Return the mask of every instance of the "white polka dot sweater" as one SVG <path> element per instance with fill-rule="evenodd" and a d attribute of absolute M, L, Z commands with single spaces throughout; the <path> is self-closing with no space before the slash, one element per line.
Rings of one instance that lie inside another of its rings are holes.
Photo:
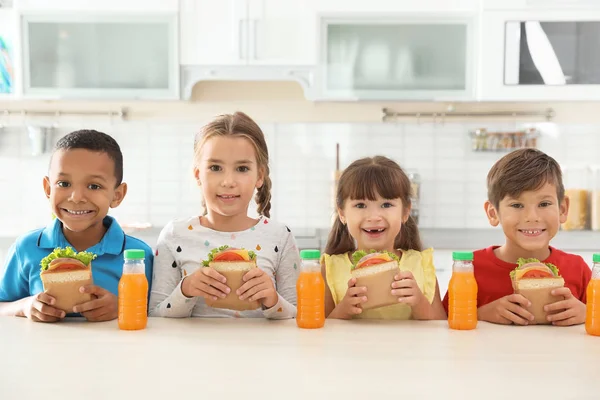
<path fill-rule="evenodd" d="M 294 318 L 296 314 L 296 283 L 300 270 L 300 259 L 295 240 L 289 228 L 284 225 L 263 217 L 250 229 L 240 232 L 220 232 L 201 226 L 198 215 L 184 219 L 177 219 L 168 223 L 159 236 L 154 262 L 152 289 L 150 299 L 150 316 L 165 317 L 227 317 L 283 319 Z M 255 251 L 257 258 L 257 264 L 273 281 L 279 298 L 276 305 L 268 309 L 260 309 L 249 311 L 238 311 L 209 307 L 202 297 L 187 298 L 181 291 L 181 283 L 184 278 L 202 267 L 202 260 L 206 260 L 208 254 L 212 249 L 223 245 Z"/>

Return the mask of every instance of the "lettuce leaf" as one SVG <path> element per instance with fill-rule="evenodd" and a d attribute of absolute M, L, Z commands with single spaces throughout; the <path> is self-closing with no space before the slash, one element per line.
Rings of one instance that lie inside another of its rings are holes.
<path fill-rule="evenodd" d="M 56 259 L 61 258 L 71 258 L 76 259 L 82 262 L 86 266 L 90 264 L 92 260 L 98 256 L 96 254 L 89 252 L 76 252 L 70 247 L 63 248 L 56 248 L 46 257 L 42 259 L 40 263 L 41 269 L 43 271 L 47 270 L 51 262 Z"/>
<path fill-rule="evenodd" d="M 220 253 L 230 248 L 230 246 L 226 245 L 224 245 L 217 248 L 212 249 L 209 253 L 208 255 L 208 259 L 202 261 L 202 266 L 204 267 L 208 267 L 210 262 L 212 262 L 215 256 Z M 247 250 L 250 260 L 256 260 L 256 255 L 255 251 Z M 240 250 L 245 250 L 244 248 L 240 248 Z"/>
<path fill-rule="evenodd" d="M 529 263 L 540 263 L 542 262 L 541 261 L 535 258 L 519 258 L 517 261 L 517 267 L 513 270 L 510 273 L 510 278 L 514 280 L 516 274 L 516 270 L 520 269 L 521 268 L 525 265 Z M 548 267 L 557 278 L 559 275 L 559 270 L 557 266 L 551 263 L 542 263 Z"/>

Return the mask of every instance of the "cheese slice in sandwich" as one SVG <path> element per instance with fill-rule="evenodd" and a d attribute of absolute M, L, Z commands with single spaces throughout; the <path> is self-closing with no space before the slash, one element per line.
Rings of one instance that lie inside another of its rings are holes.
<path fill-rule="evenodd" d="M 96 258 L 95 254 L 88 252 L 76 252 L 70 247 L 63 248 L 57 248 L 49 255 L 40 261 L 41 266 L 40 277 L 42 281 L 45 292 L 55 298 L 56 302 L 53 306 L 68 313 L 72 313 L 74 306 L 91 300 L 92 298 L 90 294 L 79 292 L 82 286 L 93 284 L 91 265 L 91 261 Z"/>

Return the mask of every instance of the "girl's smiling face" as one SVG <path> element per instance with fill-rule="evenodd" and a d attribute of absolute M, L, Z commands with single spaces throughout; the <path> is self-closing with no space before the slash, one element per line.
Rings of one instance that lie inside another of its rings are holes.
<path fill-rule="evenodd" d="M 338 210 L 338 214 L 340 219 L 347 227 L 350 234 L 357 244 L 357 249 L 394 251 L 394 243 L 396 238 L 400 232 L 402 225 L 406 220 L 410 212 L 410 206 L 406 207 L 402 202 L 400 198 L 392 199 L 384 199 L 378 193 L 375 200 L 346 199 L 343 209 Z"/>
<path fill-rule="evenodd" d="M 194 169 L 194 174 L 201 188 L 208 212 L 227 217 L 246 216 L 255 189 L 260 188 L 263 183 L 262 172 L 257 163 L 255 150 L 251 142 L 247 138 L 236 136 L 214 136 L 204 143 L 201 150 L 201 156 Z"/>

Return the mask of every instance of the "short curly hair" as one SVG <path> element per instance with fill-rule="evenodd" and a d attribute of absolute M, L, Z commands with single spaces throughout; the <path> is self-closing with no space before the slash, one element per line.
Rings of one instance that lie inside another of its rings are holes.
<path fill-rule="evenodd" d="M 123 157 L 120 147 L 114 138 L 107 134 L 94 130 L 79 130 L 70 133 L 59 139 L 54 148 L 54 152 L 59 150 L 86 149 L 92 151 L 106 153 L 114 163 L 114 170 L 116 181 L 116 186 L 121 185 L 123 178 Z"/>

